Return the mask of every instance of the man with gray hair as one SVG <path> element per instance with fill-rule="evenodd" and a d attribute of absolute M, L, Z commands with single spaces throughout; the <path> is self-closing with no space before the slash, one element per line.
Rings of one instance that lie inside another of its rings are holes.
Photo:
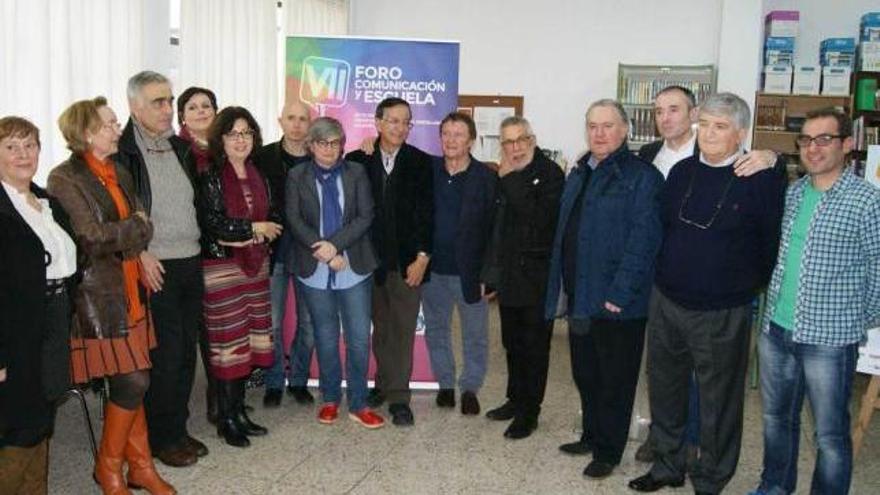
<path fill-rule="evenodd" d="M 740 451 L 744 390 L 753 299 L 768 280 L 776 258 L 786 178 L 771 169 L 746 177 L 736 175 L 733 165 L 742 155 L 751 117 L 747 104 L 735 94 L 723 93 L 710 96 L 699 108 L 697 143 L 701 153 L 674 165 L 664 186 L 661 203 L 664 240 L 657 261 L 655 282 L 648 315 L 648 371 L 652 420 L 651 433 L 655 462 L 648 473 L 629 482 L 630 488 L 640 492 L 652 492 L 667 486 L 682 486 L 687 468 L 682 437 L 687 415 L 689 377 L 695 369 L 700 399 L 700 453 L 689 475 L 696 493 L 720 493 L 735 471 Z"/>
<path fill-rule="evenodd" d="M 142 281 L 150 291 L 150 308 L 158 345 L 150 353 L 152 364 L 149 388 L 144 400 L 152 452 L 167 466 L 186 466 L 195 463 L 198 457 L 208 454 L 205 445 L 188 435 L 186 425 L 189 415 L 188 404 L 195 374 L 197 340 L 202 311 L 203 279 L 200 255 L 200 232 L 197 221 L 195 203 L 195 168 L 189 145 L 173 134 L 172 122 L 174 114 L 171 83 L 164 75 L 144 70 L 129 79 L 127 91 L 131 116 L 119 141 L 119 151 L 114 158 L 122 166 L 127 168 L 134 180 L 138 196 L 148 213 L 154 226 L 154 236 L 147 250 L 141 254 Z"/>
<path fill-rule="evenodd" d="M 580 440 L 559 447 L 568 454 L 584 454 L 593 451 L 593 461 L 584 469 L 584 476 L 596 479 L 607 477 L 620 462 L 627 440 L 630 418 L 644 343 L 645 325 L 655 257 L 662 238 L 658 197 L 664 181 L 661 173 L 631 153 L 627 147 L 628 119 L 622 106 L 616 100 L 604 99 L 591 104 L 586 115 L 586 133 L 590 150 L 569 175 L 564 188 L 551 255 L 545 310 L 547 319 L 556 317 L 559 297 L 566 299 L 573 376 L 580 395 L 583 414 L 583 432 Z"/>
<path fill-rule="evenodd" d="M 502 341 L 506 354 L 508 376 L 506 402 L 485 415 L 492 420 L 513 420 L 504 433 L 505 438 L 518 439 L 527 437 L 536 429 L 546 386 L 550 347 L 554 320 L 545 318 L 543 308 L 549 265 L 549 256 L 555 232 L 560 200 L 565 179 L 561 168 L 537 148 L 535 136 L 528 121 L 524 117 L 510 116 L 500 123 L 501 161 L 498 171 L 499 180 L 495 202 L 494 225 L 482 278 L 488 291 L 495 290 L 498 296 Z"/>

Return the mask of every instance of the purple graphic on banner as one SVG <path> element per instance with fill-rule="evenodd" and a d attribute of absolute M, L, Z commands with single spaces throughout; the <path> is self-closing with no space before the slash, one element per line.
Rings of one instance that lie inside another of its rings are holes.
<path fill-rule="evenodd" d="M 408 139 L 409 143 L 435 155 L 441 154 L 438 126 L 444 116 L 457 108 L 458 88 L 459 44 L 455 42 L 421 41 L 331 37 L 290 36 L 286 43 L 286 98 L 300 100 L 314 108 L 319 115 L 332 116 L 344 124 L 347 139 L 346 152 L 357 148 L 365 137 L 376 136 L 374 109 L 384 98 L 394 96 L 405 100 L 411 105 L 413 126 Z"/>

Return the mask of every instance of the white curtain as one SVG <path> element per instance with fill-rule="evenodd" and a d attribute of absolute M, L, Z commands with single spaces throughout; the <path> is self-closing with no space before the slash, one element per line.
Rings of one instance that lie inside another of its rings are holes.
<path fill-rule="evenodd" d="M 220 108 L 232 105 L 243 106 L 251 112 L 261 127 L 266 142 L 278 136 L 276 120 L 279 105 L 278 98 L 277 58 L 278 50 L 278 10 L 276 0 L 181 0 L 179 82 L 174 93 L 179 94 L 186 88 L 194 85 L 208 88 L 215 92 Z"/>
<path fill-rule="evenodd" d="M 18 115 L 29 119 L 39 127 L 43 144 L 39 168 L 35 181 L 43 185 L 50 170 L 69 155 L 57 126 L 57 117 L 72 101 L 105 95 L 122 120 L 128 117 L 125 89 L 128 77 L 141 69 L 144 56 L 143 16 L 146 0 L 2 0 L 0 11 L 0 115 Z"/>
<path fill-rule="evenodd" d="M 283 2 L 284 14 L 285 35 L 300 34 L 345 35 L 349 33 L 349 0 L 287 0 Z"/>

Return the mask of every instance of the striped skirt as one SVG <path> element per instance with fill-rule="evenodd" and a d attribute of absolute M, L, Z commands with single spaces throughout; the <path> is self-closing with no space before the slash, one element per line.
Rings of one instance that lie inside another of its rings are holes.
<path fill-rule="evenodd" d="M 270 367 L 273 363 L 272 326 L 269 281 L 269 262 L 267 258 L 256 276 L 248 277 L 232 259 L 205 259 L 203 265 L 205 282 L 204 311 L 210 354 L 210 368 L 214 377 L 223 380 L 239 379 L 249 376 L 253 367 Z"/>

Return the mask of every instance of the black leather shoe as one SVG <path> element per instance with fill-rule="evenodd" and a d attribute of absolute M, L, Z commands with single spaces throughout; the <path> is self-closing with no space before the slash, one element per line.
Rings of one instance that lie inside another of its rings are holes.
<path fill-rule="evenodd" d="M 366 401 L 369 407 L 375 409 L 380 407 L 385 401 L 385 397 L 381 390 L 377 388 L 372 388 L 369 392 Z"/>
<path fill-rule="evenodd" d="M 240 409 L 236 415 L 231 419 L 238 424 L 240 430 L 247 436 L 265 436 L 269 431 L 264 427 L 255 423 L 248 417 L 247 413 L 244 409 Z"/>
<path fill-rule="evenodd" d="M 282 391 L 277 389 L 267 389 L 264 396 L 263 401 L 263 406 L 267 408 L 273 408 L 281 406 Z"/>
<path fill-rule="evenodd" d="M 250 442 L 245 433 L 241 429 L 239 424 L 230 417 L 223 420 L 218 423 L 218 435 L 224 438 L 224 441 L 229 445 L 236 447 L 250 447 Z"/>
<path fill-rule="evenodd" d="M 684 485 L 684 479 L 682 478 L 667 480 L 656 480 L 650 472 L 642 476 L 634 479 L 628 483 L 629 488 L 638 492 L 654 492 L 666 487 L 680 487 Z"/>
<path fill-rule="evenodd" d="M 490 420 L 503 421 L 509 420 L 514 418 L 515 414 L 515 407 L 513 403 L 507 400 L 503 405 L 488 411 L 485 416 Z"/>
<path fill-rule="evenodd" d="M 573 455 L 584 455 L 589 454 L 592 450 L 592 446 L 585 442 L 579 441 L 563 444 L 559 446 L 559 450 L 566 454 Z"/>
<path fill-rule="evenodd" d="M 519 417 L 515 417 L 504 433 L 505 438 L 514 439 L 512 440 L 525 438 L 531 435 L 533 431 L 537 428 L 537 419 L 531 417 L 521 416 Z"/>
<path fill-rule="evenodd" d="M 186 445 L 189 450 L 196 454 L 197 457 L 203 457 L 207 456 L 209 452 L 207 446 L 203 443 L 196 439 L 188 435 L 183 439 Z"/>
<path fill-rule="evenodd" d="M 593 479 L 602 479 L 608 476 L 613 472 L 615 465 L 601 461 L 594 460 L 586 466 L 583 472 L 583 475 Z"/>
<path fill-rule="evenodd" d="M 397 404 L 391 404 L 388 410 L 392 417 L 392 423 L 396 426 L 414 426 L 414 417 L 410 407 L 406 404 L 399 403 Z"/>
<path fill-rule="evenodd" d="M 438 407 L 445 408 L 455 408 L 455 394 L 454 389 L 440 389 L 437 394 L 435 402 Z"/>
<path fill-rule="evenodd" d="M 478 415 L 480 412 L 480 405 L 475 393 L 470 391 L 466 391 L 461 394 L 461 413 L 464 415 Z"/>
<path fill-rule="evenodd" d="M 299 404 L 305 405 L 314 403 L 314 398 L 306 386 L 287 386 L 287 392 L 293 396 L 295 401 Z"/>

